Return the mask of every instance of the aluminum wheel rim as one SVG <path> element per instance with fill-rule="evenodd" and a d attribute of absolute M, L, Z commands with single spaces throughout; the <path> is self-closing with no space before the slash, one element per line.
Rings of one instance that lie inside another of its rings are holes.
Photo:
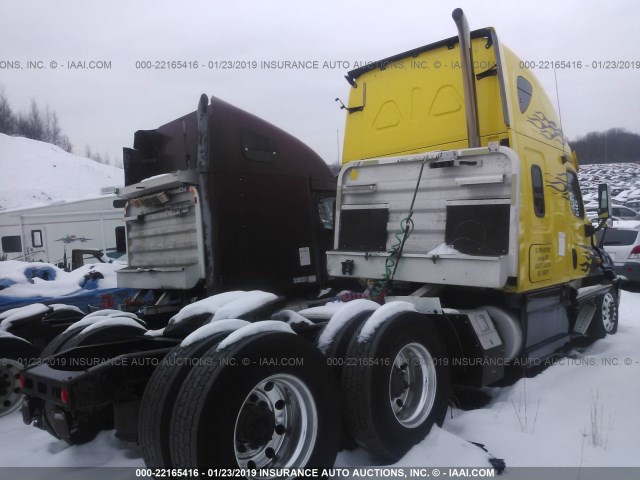
<path fill-rule="evenodd" d="M 11 359 L 0 359 L 0 416 L 6 415 L 14 411 L 19 408 L 21 404 L 22 392 L 19 381 L 20 375 L 22 370 L 22 366 L 18 361 Z"/>
<path fill-rule="evenodd" d="M 610 292 L 604 295 L 602 303 L 602 320 L 604 328 L 607 333 L 611 333 L 615 326 L 615 318 L 614 305 L 615 301 Z"/>
<path fill-rule="evenodd" d="M 288 374 L 276 374 L 261 381 L 246 397 L 237 416 L 234 431 L 234 448 L 236 460 L 239 467 L 248 469 L 304 467 L 308 462 L 315 447 L 318 425 L 318 417 L 316 405 L 312 395 L 306 384 L 296 377 Z M 250 413 L 260 422 L 262 427 L 274 428 L 270 439 L 264 437 L 253 444 L 247 441 L 247 429 L 245 420 Z"/>
<path fill-rule="evenodd" d="M 398 353 L 393 364 L 389 381 L 389 398 L 392 410 L 397 421 L 406 428 L 415 428 L 419 426 L 425 421 L 432 409 L 435 401 L 437 376 L 432 356 L 424 346 L 418 343 L 410 343 L 402 348 Z"/>

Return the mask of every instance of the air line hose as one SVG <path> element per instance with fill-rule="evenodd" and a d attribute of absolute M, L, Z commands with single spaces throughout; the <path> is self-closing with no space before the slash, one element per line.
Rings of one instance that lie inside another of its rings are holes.
<path fill-rule="evenodd" d="M 416 197 L 419 189 L 424 168 L 426 161 L 426 156 L 421 163 L 420 169 L 409 210 L 408 215 L 400 221 L 400 230 L 396 232 L 395 236 L 396 242 L 389 251 L 390 255 L 385 259 L 385 270 L 381 279 L 376 282 L 371 289 L 368 298 L 377 302 L 382 302 L 388 291 L 392 283 L 407 239 L 414 229 L 414 223 L 412 219 Z"/>

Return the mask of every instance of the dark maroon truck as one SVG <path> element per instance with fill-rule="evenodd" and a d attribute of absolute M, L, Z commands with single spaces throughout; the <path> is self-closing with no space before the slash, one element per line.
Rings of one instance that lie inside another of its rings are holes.
<path fill-rule="evenodd" d="M 190 332 L 212 318 L 198 313 L 178 324 L 170 324 L 160 336 L 144 335 L 139 320 L 144 320 L 149 328 L 161 326 L 184 305 L 220 292 L 262 290 L 273 292 L 275 298 L 237 316 L 247 321 L 268 317 L 283 306 L 284 298 L 299 298 L 319 290 L 326 280 L 325 252 L 332 244 L 336 179 L 326 163 L 305 144 L 272 124 L 214 97 L 201 96 L 198 110 L 152 130 L 136 131 L 132 148 L 124 148 L 125 187 L 118 192 L 125 214 L 128 266 L 118 271 L 118 285 L 139 290 L 139 298 L 152 293 L 154 301 L 141 307 L 136 298 L 121 308 L 138 314 L 139 318 L 123 318 L 87 332 L 78 327 L 62 334 L 43 352 L 49 361 L 25 371 L 22 381 L 25 398 L 22 410 L 25 423 L 33 424 L 73 444 L 91 440 L 100 429 L 116 427 L 119 437 L 136 441 L 139 407 L 146 384 L 159 361 Z M 311 326 L 309 336 L 318 329 Z"/>
<path fill-rule="evenodd" d="M 155 129 L 135 132 L 133 149 L 124 148 L 125 186 L 118 194 L 124 201 L 128 251 L 128 268 L 118 271 L 118 285 L 173 293 L 186 298 L 236 289 L 267 289 L 277 294 L 295 295 L 317 289 L 326 277 L 324 252 L 331 247 L 336 180 L 326 163 L 312 150 L 293 136 L 259 118 L 214 97 L 209 101 L 203 94 L 198 110 Z"/>

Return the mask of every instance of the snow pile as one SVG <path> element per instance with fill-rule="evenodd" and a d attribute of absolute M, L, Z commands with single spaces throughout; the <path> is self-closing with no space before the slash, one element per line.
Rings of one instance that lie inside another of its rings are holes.
<path fill-rule="evenodd" d="M 333 315 L 320 336 L 317 343 L 317 347 L 325 354 L 338 332 L 350 322 L 355 317 L 365 312 L 373 312 L 381 307 L 379 304 L 370 300 L 362 299 L 357 299 L 347 303 L 343 306 Z"/>
<path fill-rule="evenodd" d="M 42 263 L 32 263 L 16 261 L 0 262 L 0 278 L 8 278 L 15 282 L 0 291 L 0 303 L 3 297 L 12 298 L 51 298 L 68 295 L 72 295 L 83 290 L 106 289 L 117 287 L 115 272 L 123 265 L 100 263 L 83 266 L 71 272 L 66 272 L 50 264 Z M 48 280 L 36 276 L 30 277 L 24 272 L 30 272 L 35 267 L 48 269 L 55 272 L 55 278 Z M 98 273 L 105 278 L 100 278 L 95 273 L 93 279 L 84 277 L 94 272 Z"/>
<path fill-rule="evenodd" d="M 256 334 L 266 332 L 278 332 L 295 334 L 289 325 L 283 322 L 276 320 L 266 320 L 253 323 L 236 330 L 223 340 L 217 347 L 217 351 L 220 351 L 238 342 L 243 339 Z"/>
<path fill-rule="evenodd" d="M 172 325 L 181 321 L 187 318 L 208 313 L 213 315 L 223 306 L 242 297 L 247 292 L 241 291 L 231 291 L 214 295 L 185 306 L 175 315 L 169 320 L 168 325 Z"/>
<path fill-rule="evenodd" d="M 36 303 L 27 306 L 8 310 L 0 314 L 0 331 L 5 331 L 9 329 L 14 322 L 38 315 L 42 315 L 52 309 L 50 307 L 40 303 Z"/>
<path fill-rule="evenodd" d="M 55 303 L 57 304 L 49 304 L 49 305 L 53 310 L 54 311 L 72 311 L 83 314 L 84 316 L 84 312 L 79 308 L 73 305 L 59 304 Z"/>
<path fill-rule="evenodd" d="M 308 308 L 300 311 L 298 313 L 306 318 L 313 320 L 327 320 L 331 318 L 335 313 L 345 305 L 345 302 L 336 301 L 328 303 L 322 306 Z"/>
<path fill-rule="evenodd" d="M 161 337 L 165 334 L 164 333 L 165 328 L 164 327 L 159 329 L 153 330 L 149 330 L 143 334 L 147 337 Z"/>
<path fill-rule="evenodd" d="M 132 321 L 142 328 L 145 328 L 146 323 L 140 319 L 133 313 L 109 309 L 103 309 L 90 313 L 80 320 L 68 326 L 65 331 L 66 332 L 87 327 L 106 320 L 121 319 L 131 320 Z"/>
<path fill-rule="evenodd" d="M 120 186 L 124 184 L 123 170 L 118 168 L 98 163 L 92 160 L 71 154 L 54 145 L 20 137 L 12 137 L 0 133 L 0 163 L 2 167 L 0 178 L 0 211 L 49 203 L 54 201 L 94 197 L 100 193 L 100 189 L 106 187 Z"/>
<path fill-rule="evenodd" d="M 104 320 L 110 317 L 107 315 L 98 315 L 88 316 L 88 315 L 80 320 L 68 326 L 65 330 L 65 332 L 72 331 L 72 330 L 81 329 L 93 324 Z"/>
<path fill-rule="evenodd" d="M 292 310 L 282 310 L 272 315 L 272 320 L 279 320 L 287 323 L 291 325 L 314 325 L 314 323 L 307 319 L 307 318 Z"/>
<path fill-rule="evenodd" d="M 454 255 L 460 255 L 461 253 L 452 246 L 445 243 L 442 243 L 427 253 L 427 256 Z"/>
<path fill-rule="evenodd" d="M 34 278 L 39 278 L 45 280 L 55 280 L 58 274 L 62 270 L 52 264 L 46 263 L 30 263 L 14 260 L 0 261 L 0 290 L 15 284 L 19 284 L 34 283 Z"/>
<path fill-rule="evenodd" d="M 90 313 L 85 316 L 85 319 L 90 318 L 96 316 L 107 316 L 117 314 L 122 314 L 123 312 L 119 310 L 113 309 L 102 309 Z"/>
<path fill-rule="evenodd" d="M 224 305 L 216 311 L 212 321 L 217 321 L 223 319 L 229 319 L 240 318 L 277 300 L 277 295 L 270 293 L 256 290 L 256 291 L 243 292 L 243 295 L 236 299 Z"/>
<path fill-rule="evenodd" d="M 126 317 L 111 316 L 98 321 L 91 324 L 87 326 L 82 331 L 83 335 L 84 334 L 102 327 L 107 326 L 128 326 L 137 328 L 141 330 L 147 330 L 142 325 L 133 319 Z M 99 318 L 98 316 L 93 318 Z"/>
<path fill-rule="evenodd" d="M 181 347 L 186 347 L 196 342 L 216 334 L 224 332 L 228 332 L 237 330 L 250 324 L 249 322 L 237 319 L 224 319 L 226 320 L 221 320 L 207 324 L 197 329 L 186 337 L 180 344 Z"/>
<path fill-rule="evenodd" d="M 374 312 L 362 328 L 358 336 L 358 342 L 362 343 L 368 341 L 383 324 L 400 313 L 405 312 L 417 312 L 415 305 L 411 303 L 403 301 L 393 301 L 385 304 Z"/>

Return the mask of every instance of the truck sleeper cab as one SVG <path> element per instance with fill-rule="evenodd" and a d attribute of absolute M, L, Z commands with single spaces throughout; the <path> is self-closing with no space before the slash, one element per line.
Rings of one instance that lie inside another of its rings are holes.
<path fill-rule="evenodd" d="M 513 52 L 501 43 L 492 27 L 469 32 L 465 21 L 460 23 L 461 35 L 394 56 L 347 73 L 351 88 L 347 109 L 343 166 L 338 179 L 334 248 L 327 253 L 329 274 L 334 277 L 355 277 L 373 279 L 379 292 L 389 286 L 433 284 L 446 307 L 473 308 L 489 305 L 503 313 L 511 330 L 521 331 L 518 353 L 535 360 L 551 354 L 574 335 L 585 333 L 583 323 L 576 328 L 579 312 L 588 317 L 583 288 L 604 283 L 603 291 L 608 290 L 614 277 L 601 250 L 594 245 L 590 223 L 585 214 L 577 178 L 578 163 L 570 151 L 554 108 L 537 80 Z M 435 70 L 434 63 L 446 66 Z"/>
<path fill-rule="evenodd" d="M 187 293 L 186 297 L 200 297 L 234 289 L 268 289 L 279 294 L 299 294 L 317 289 L 326 276 L 324 252 L 330 246 L 332 222 L 321 221 L 320 210 L 335 194 L 335 178 L 325 162 L 302 142 L 267 122 L 213 97 L 209 100 L 203 94 L 198 110 L 151 131 L 136 131 L 133 149 L 124 148 L 125 186 L 117 194 L 126 201 L 125 218 L 128 252 L 128 267 L 118 271 L 118 284 L 132 288 Z M 170 309 L 161 301 L 147 312 Z"/>

